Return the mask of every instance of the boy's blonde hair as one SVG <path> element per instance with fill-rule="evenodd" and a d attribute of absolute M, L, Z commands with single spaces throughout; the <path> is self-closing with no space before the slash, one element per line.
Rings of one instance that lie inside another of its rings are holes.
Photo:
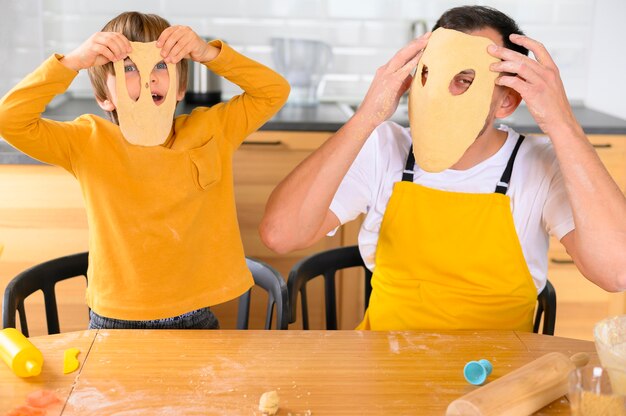
<path fill-rule="evenodd" d="M 121 33 L 131 41 L 142 42 L 149 42 L 156 41 L 160 35 L 166 28 L 170 26 L 169 22 L 160 16 L 153 14 L 145 14 L 138 12 L 125 12 L 114 18 L 105 25 L 102 30 L 104 32 L 117 32 Z M 96 98 L 101 101 L 109 99 L 106 81 L 108 74 L 114 74 L 114 64 L 110 62 L 100 66 L 89 67 L 88 73 Z M 178 84 L 178 91 L 185 91 L 187 86 L 188 72 L 188 63 L 187 59 L 183 59 L 177 64 Z M 115 110 L 111 112 L 107 112 L 109 117 L 114 123 L 119 124 L 117 114 Z"/>

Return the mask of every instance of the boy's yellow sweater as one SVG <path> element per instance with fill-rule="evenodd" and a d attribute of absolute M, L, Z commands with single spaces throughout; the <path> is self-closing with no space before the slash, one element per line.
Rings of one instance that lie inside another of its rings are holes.
<path fill-rule="evenodd" d="M 53 96 L 65 92 L 77 74 L 61 64 L 59 54 L 51 57 L 0 100 L 0 135 L 21 151 L 41 161 L 63 167 L 79 180 L 85 202 L 90 230 L 87 304 L 97 313 L 107 317 L 129 320 L 149 320 L 174 316 L 235 298 L 254 285 L 246 264 L 236 214 L 233 186 L 232 154 L 248 134 L 256 130 L 282 107 L 288 96 L 289 86 L 282 77 L 270 69 L 241 55 L 225 44 L 213 41 L 222 52 L 206 66 L 241 87 L 244 92 L 228 101 L 209 108 L 198 107 L 190 114 L 176 117 L 168 140 L 163 146 L 147 147 L 132 145 L 123 138 L 119 126 L 95 115 L 84 115 L 71 122 L 58 122 L 40 118 Z"/>

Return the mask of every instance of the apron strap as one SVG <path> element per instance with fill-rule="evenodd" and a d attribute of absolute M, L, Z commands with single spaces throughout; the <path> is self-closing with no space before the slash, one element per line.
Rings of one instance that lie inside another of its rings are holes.
<path fill-rule="evenodd" d="M 414 173 L 415 159 L 413 151 L 413 145 L 411 145 L 409 151 L 409 152 L 403 173 L 402 180 L 403 181 L 413 182 L 414 177 Z"/>
<path fill-rule="evenodd" d="M 506 167 L 495 189 L 495 193 L 499 193 L 505 195 L 508 189 L 513 167 L 516 156 L 521 145 L 525 137 L 524 135 L 520 135 L 509 159 Z"/>
<path fill-rule="evenodd" d="M 515 159 L 519 149 L 525 137 L 524 135 L 520 135 L 509 159 L 506 167 L 496 187 L 495 192 L 497 193 L 506 194 L 509 184 Z M 403 173 L 402 180 L 403 181 L 413 182 L 414 174 L 415 158 L 413 152 L 413 147 L 411 144 Z"/>

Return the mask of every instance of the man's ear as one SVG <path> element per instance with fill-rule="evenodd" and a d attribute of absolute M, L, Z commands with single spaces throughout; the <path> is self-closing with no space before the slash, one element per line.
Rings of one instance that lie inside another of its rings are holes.
<path fill-rule="evenodd" d="M 517 108 L 520 104 L 522 99 L 521 95 L 513 89 L 508 87 L 501 87 L 504 88 L 503 95 L 501 99 L 500 104 L 497 109 L 495 113 L 495 118 L 505 118 L 512 114 Z"/>
<path fill-rule="evenodd" d="M 112 101 L 109 99 L 101 100 L 97 98 L 96 99 L 96 100 L 101 109 L 107 112 L 111 112 L 115 110 L 116 108 Z"/>

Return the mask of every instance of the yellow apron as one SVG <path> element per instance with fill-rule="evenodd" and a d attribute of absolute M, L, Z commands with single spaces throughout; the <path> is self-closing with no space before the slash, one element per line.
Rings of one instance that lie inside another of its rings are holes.
<path fill-rule="evenodd" d="M 514 225 L 509 198 L 506 194 L 515 156 L 524 137 L 520 136 L 495 192 L 491 194 L 478 194 L 451 192 L 432 189 L 413 183 L 414 157 L 411 149 L 402 181 L 395 184 L 383 218 L 377 247 L 370 302 L 364 319 L 356 329 L 389 330 L 418 329 L 505 329 L 531 331 L 537 292 L 525 260 Z"/>

